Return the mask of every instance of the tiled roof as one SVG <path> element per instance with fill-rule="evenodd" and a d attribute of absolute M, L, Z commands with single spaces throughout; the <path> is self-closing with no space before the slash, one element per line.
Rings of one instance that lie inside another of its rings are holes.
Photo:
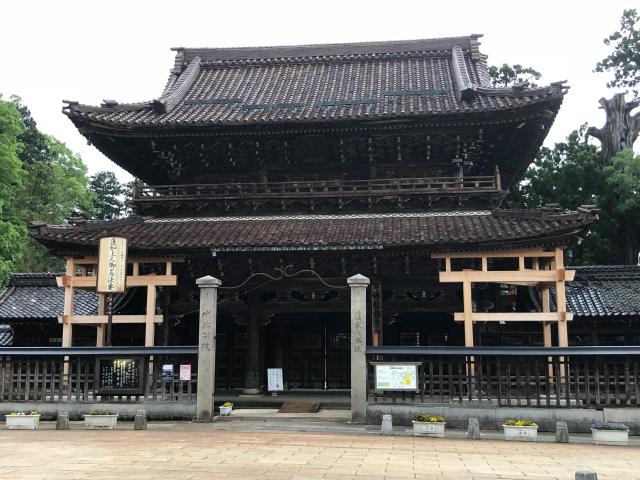
<path fill-rule="evenodd" d="M 640 266 L 622 265 L 614 265 L 610 266 L 600 266 L 570 267 L 576 270 L 575 281 L 566 283 L 567 308 L 577 316 L 588 317 L 627 316 L 640 317 Z"/>
<path fill-rule="evenodd" d="M 62 315 L 64 303 L 64 289 L 57 286 L 56 278 L 60 273 L 17 273 L 11 275 L 4 289 L 0 291 L 0 320 L 19 319 L 57 319 L 57 315 Z M 74 295 L 74 313 L 80 315 L 92 315 L 97 313 L 98 294 L 89 291 L 76 289 Z"/>
<path fill-rule="evenodd" d="M 545 109 L 557 112 L 566 89 L 559 84 L 538 88 L 519 87 L 498 89 L 490 88 L 485 55 L 479 53 L 479 34 L 464 37 L 411 41 L 277 47 L 215 49 L 177 49 L 175 64 L 163 94 L 152 101 L 133 104 L 119 104 L 114 101 L 106 101 L 99 107 L 82 105 L 69 101 L 64 112 L 78 124 L 89 122 L 108 126 L 132 128 L 294 123 L 299 122 L 331 122 L 404 118 L 517 109 L 530 105 L 545 103 Z"/>
<path fill-rule="evenodd" d="M 52 246 L 95 246 L 101 236 L 115 234 L 128 237 L 130 249 L 160 249 L 169 251 L 185 249 L 242 250 L 351 249 L 408 246 L 430 246 L 441 249 L 448 248 L 483 246 L 499 246 L 541 243 L 551 239 L 568 238 L 579 232 L 593 220 L 592 214 L 583 212 L 521 211 L 494 210 L 415 213 L 268 216 L 230 217 L 153 218 L 131 217 L 127 219 L 104 222 L 91 222 L 70 226 L 39 226 L 32 228 L 31 235 L 42 243 Z"/>

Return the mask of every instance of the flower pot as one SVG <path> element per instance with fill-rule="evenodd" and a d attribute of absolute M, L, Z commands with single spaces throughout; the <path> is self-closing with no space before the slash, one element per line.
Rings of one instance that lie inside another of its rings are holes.
<path fill-rule="evenodd" d="M 116 426 L 118 417 L 117 413 L 112 415 L 84 415 L 84 424 L 85 428 L 90 429 L 97 429 L 114 430 Z"/>
<path fill-rule="evenodd" d="M 424 436 L 441 438 L 445 438 L 445 428 L 446 422 L 418 422 L 420 421 L 412 421 L 413 427 L 413 436 Z"/>
<path fill-rule="evenodd" d="M 596 445 L 605 444 L 611 444 L 615 445 L 626 444 L 628 441 L 628 430 L 614 430 L 596 429 L 592 428 L 592 437 L 596 444 Z"/>
<path fill-rule="evenodd" d="M 226 416 L 230 415 L 231 412 L 233 407 L 230 407 L 220 406 L 219 409 L 220 416 Z"/>
<path fill-rule="evenodd" d="M 503 425 L 504 432 L 504 436 L 506 440 L 533 441 L 537 439 L 538 426 L 515 426 Z"/>
<path fill-rule="evenodd" d="M 39 426 L 40 414 L 33 415 L 5 415 L 7 428 L 12 430 L 15 429 L 25 429 L 30 430 L 37 429 Z"/>

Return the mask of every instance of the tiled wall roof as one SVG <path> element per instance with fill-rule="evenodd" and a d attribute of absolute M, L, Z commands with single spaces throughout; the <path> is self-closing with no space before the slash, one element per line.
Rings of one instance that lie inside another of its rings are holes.
<path fill-rule="evenodd" d="M 250 217 L 131 218 L 106 222 L 88 222 L 73 226 L 40 226 L 32 229 L 31 235 L 43 243 L 96 246 L 99 237 L 110 234 L 128 236 L 130 248 L 176 250 L 185 249 L 250 250 L 270 248 L 288 249 L 374 248 L 403 246 L 462 247 L 480 245 L 500 245 L 542 242 L 547 238 L 575 235 L 593 220 L 592 214 L 573 212 L 516 211 L 494 210 L 490 211 L 465 211 L 400 214 L 305 215 Z"/>

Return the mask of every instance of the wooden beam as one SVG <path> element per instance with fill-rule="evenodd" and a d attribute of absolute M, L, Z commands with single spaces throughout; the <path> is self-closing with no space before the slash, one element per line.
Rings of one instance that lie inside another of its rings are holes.
<path fill-rule="evenodd" d="M 493 271 L 467 270 L 448 272 L 439 272 L 439 279 L 441 283 L 461 283 L 467 281 L 474 283 L 509 283 L 520 282 L 520 283 L 536 285 L 543 282 L 558 282 L 560 277 L 568 281 L 572 281 L 575 275 L 575 271 L 562 269 L 558 270 L 540 270 L 526 269 L 522 271 Z"/>
<path fill-rule="evenodd" d="M 464 252 L 435 252 L 430 255 L 434 259 L 448 258 L 453 259 L 469 259 L 486 257 L 489 258 L 516 258 L 521 256 L 526 257 L 555 257 L 555 251 L 544 251 L 537 249 L 521 249 L 517 250 L 484 251 Z"/>
<path fill-rule="evenodd" d="M 126 277 L 126 284 L 127 288 L 132 287 L 137 287 L 153 285 L 154 286 L 177 286 L 177 275 L 130 275 Z M 93 276 L 83 277 L 65 275 L 61 277 L 57 277 L 58 286 L 81 288 L 96 288 L 97 284 L 97 277 Z"/>
<path fill-rule="evenodd" d="M 63 315 L 58 317 L 58 322 L 63 324 L 76 325 L 103 325 L 107 323 L 108 319 L 107 315 Z M 147 323 L 147 315 L 113 315 L 112 320 L 114 324 L 142 324 Z M 163 323 L 163 315 L 158 314 L 153 317 L 153 323 Z"/>
<path fill-rule="evenodd" d="M 573 319 L 573 313 L 567 312 L 472 312 L 472 321 L 493 322 L 513 322 L 518 321 L 541 322 L 556 322 L 565 321 L 569 321 Z M 454 321 L 466 321 L 465 313 L 457 312 L 454 315 Z"/>

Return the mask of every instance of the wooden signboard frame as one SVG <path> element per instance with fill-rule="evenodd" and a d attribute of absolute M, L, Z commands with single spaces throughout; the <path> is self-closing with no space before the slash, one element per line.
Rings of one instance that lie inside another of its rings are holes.
<path fill-rule="evenodd" d="M 147 363 L 144 357 L 137 356 L 124 358 L 107 356 L 97 357 L 95 366 L 96 372 L 96 383 L 95 390 L 97 394 L 104 395 L 140 395 L 144 394 L 144 380 L 146 373 L 146 369 Z M 102 388 L 102 377 L 101 362 L 108 361 L 112 362 L 117 360 L 133 361 L 139 364 L 138 387 L 134 388 Z"/>

